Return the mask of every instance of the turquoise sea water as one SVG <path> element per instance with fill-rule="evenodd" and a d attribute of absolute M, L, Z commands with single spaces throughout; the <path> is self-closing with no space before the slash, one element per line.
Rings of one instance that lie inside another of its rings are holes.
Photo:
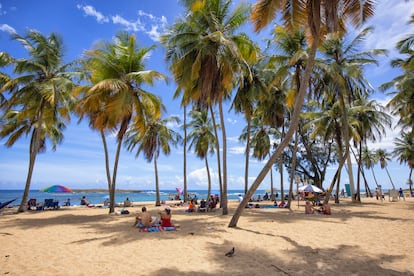
<path fill-rule="evenodd" d="M 79 193 L 53 193 L 41 192 L 38 190 L 30 190 L 28 198 L 36 198 L 37 202 L 42 202 L 46 199 L 51 199 L 58 200 L 60 205 L 61 205 L 70 198 L 71 205 L 80 205 L 80 200 L 84 195 L 90 203 L 95 204 L 103 203 L 104 200 L 110 196 L 107 192 Z M 156 197 L 155 191 L 151 190 L 146 191 L 136 192 L 116 192 L 115 202 L 123 202 L 127 197 L 134 202 L 155 201 Z M 0 190 L 0 202 L 5 202 L 12 199 L 17 198 L 11 205 L 19 205 L 23 194 L 23 190 Z M 244 190 L 229 190 L 227 194 L 228 195 L 228 199 L 233 200 L 237 199 L 239 194 L 244 194 Z M 207 190 L 189 190 L 188 193 L 195 193 L 198 199 L 207 198 Z M 168 195 L 177 193 L 177 190 L 161 190 L 160 193 L 161 200 L 168 200 Z M 258 194 L 262 196 L 265 194 L 265 190 L 257 190 L 254 196 L 256 198 Z M 212 194 L 219 194 L 219 191 L 213 190 Z"/>

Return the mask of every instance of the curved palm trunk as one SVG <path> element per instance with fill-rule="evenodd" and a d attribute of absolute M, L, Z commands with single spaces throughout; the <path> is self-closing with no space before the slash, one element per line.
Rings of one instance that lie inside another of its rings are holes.
<path fill-rule="evenodd" d="M 223 149 L 223 187 L 222 196 L 220 201 L 222 205 L 222 214 L 227 216 L 228 212 L 227 191 L 227 162 L 226 164 L 227 156 L 227 151 L 226 132 L 222 105 L 222 101 L 220 98 L 219 105 L 219 109 L 221 125 Z"/>
<path fill-rule="evenodd" d="M 110 192 L 110 200 L 109 213 L 113 213 L 114 212 L 115 202 L 115 193 L 117 170 L 120 156 L 121 146 L 122 148 L 123 135 L 122 135 L 118 142 L 114 165 L 113 171 L 113 175 Z"/>
<path fill-rule="evenodd" d="M 250 137 L 251 121 L 249 118 L 247 121 L 247 137 L 245 155 L 246 155 L 245 160 L 245 193 L 247 192 L 248 188 L 248 182 L 249 166 L 250 148 Z"/>
<path fill-rule="evenodd" d="M 216 123 L 214 114 L 212 106 L 210 105 L 209 107 L 213 124 L 214 128 L 214 132 L 216 141 L 216 147 L 217 159 L 217 163 L 219 182 L 220 198 L 222 198 L 223 188 L 222 180 L 221 165 L 220 150 L 220 146 L 218 136 Z M 220 204 L 221 206 L 222 202 L 220 199 Z"/>
<path fill-rule="evenodd" d="M 413 193 L 412 192 L 412 180 L 411 180 L 413 168 L 410 168 L 409 179 L 409 183 L 410 195 L 411 197 Z"/>
<path fill-rule="evenodd" d="M 211 194 L 211 177 L 208 161 L 207 154 L 205 157 L 205 164 L 207 172 L 208 182 L 208 188 L 207 199 L 209 199 Z"/>
<path fill-rule="evenodd" d="M 156 195 L 156 199 L 155 206 L 160 206 L 160 198 L 159 181 L 158 177 L 157 160 L 157 154 L 155 154 L 154 157 L 154 163 L 155 181 Z"/>
<path fill-rule="evenodd" d="M 251 186 L 246 195 L 238 206 L 228 226 L 229 227 L 236 227 L 239 219 L 248 201 L 253 195 L 274 163 L 282 153 L 285 148 L 288 144 L 294 133 L 297 128 L 299 121 L 299 116 L 301 112 L 307 89 L 307 85 L 306 85 L 309 81 L 315 58 L 317 47 L 317 42 L 319 39 L 319 37 L 315 37 L 312 43 L 305 69 L 304 74 L 297 97 L 295 102 L 293 115 L 291 119 L 291 123 L 284 139 L 269 159 Z"/>
<path fill-rule="evenodd" d="M 27 206 L 26 202 L 28 201 L 28 195 L 29 193 L 32 176 L 37 155 L 38 152 L 40 147 L 40 130 L 43 124 L 44 104 L 42 100 L 40 107 L 39 119 L 38 124 L 38 128 L 35 128 L 32 135 L 32 139 L 29 148 L 29 166 L 24 192 L 23 194 L 21 203 L 19 207 L 18 212 L 23 212 L 27 210 Z"/>
<path fill-rule="evenodd" d="M 295 177 L 296 159 L 296 155 L 298 144 L 298 138 L 297 129 L 295 132 L 295 142 L 293 151 L 292 156 L 292 166 L 290 176 L 290 185 L 289 192 L 288 205 L 290 209 L 291 207 L 291 203 L 293 199 L 293 181 Z"/>
<path fill-rule="evenodd" d="M 373 167 L 371 167 L 371 171 L 375 182 L 377 187 L 379 187 L 379 185 L 375 175 Z"/>
<path fill-rule="evenodd" d="M 390 175 L 388 170 L 386 166 L 385 168 L 386 172 L 388 176 L 393 187 L 394 190 L 395 188 L 395 186 Z"/>
<path fill-rule="evenodd" d="M 186 114 L 186 105 L 184 105 L 184 139 L 183 143 L 184 151 L 183 170 L 183 174 L 184 184 L 183 182 L 184 188 L 183 186 L 184 194 L 184 202 L 188 201 L 187 200 L 187 165 L 186 167 L 187 161 L 187 157 L 186 153 L 187 153 L 186 147 L 187 141 L 187 133 Z"/>
<path fill-rule="evenodd" d="M 105 164 L 108 187 L 108 191 L 110 191 L 111 187 L 111 180 L 109 164 L 109 157 L 107 145 L 105 135 L 103 130 L 100 130 L 101 137 L 103 144 L 104 148 L 105 160 Z"/>
<path fill-rule="evenodd" d="M 39 139 L 37 134 L 35 134 L 35 136 L 34 147 L 30 146 L 29 159 L 29 167 L 24 191 L 23 195 L 22 200 L 19 207 L 18 212 L 23 212 L 27 210 L 27 206 L 28 196 L 30 188 L 31 180 L 34 168 L 36 158 L 38 150 L 38 146 L 37 147 L 36 144 L 38 145 L 39 143 Z"/>

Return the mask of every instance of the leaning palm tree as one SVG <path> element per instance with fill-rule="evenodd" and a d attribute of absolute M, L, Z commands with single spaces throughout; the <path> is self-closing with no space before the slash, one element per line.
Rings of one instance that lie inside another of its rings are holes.
<path fill-rule="evenodd" d="M 145 47 L 139 48 L 135 36 L 125 32 L 121 32 L 116 35 L 113 43 L 107 42 L 98 43 L 92 50 L 86 52 L 82 63 L 84 68 L 86 80 L 89 84 L 78 89 L 78 93 L 82 93 L 77 109 L 81 119 L 88 116 L 90 126 L 100 132 L 103 138 L 106 131 L 116 131 L 117 145 L 113 168 L 112 179 L 109 170 L 107 149 L 105 149 L 106 163 L 110 201 L 109 213 L 114 212 L 115 194 L 117 171 L 122 143 L 129 125 L 133 122 L 136 128 L 144 132 L 146 125 L 146 118 L 150 116 L 156 119 L 161 117 L 162 104 L 159 97 L 143 89 L 143 85 L 153 85 L 155 80 L 167 78 L 157 71 L 146 70 L 145 60 L 154 47 L 147 48 Z M 106 148 L 106 143 L 103 141 Z"/>
<path fill-rule="evenodd" d="M 408 181 L 410 191 L 410 195 L 412 195 L 412 184 L 413 182 L 411 176 L 412 176 L 412 172 L 414 168 L 414 137 L 411 135 L 407 133 L 402 133 L 402 138 L 396 138 L 395 140 L 395 144 L 396 146 L 392 153 L 394 157 L 396 157 L 400 162 L 401 163 L 399 164 L 404 163 L 408 164 L 410 171 Z"/>
<path fill-rule="evenodd" d="M 214 134 L 214 127 L 211 119 L 210 119 L 206 110 L 202 109 L 203 110 L 194 110 L 190 111 L 191 120 L 188 125 L 190 132 L 187 138 L 189 142 L 189 149 L 195 148 L 194 149 L 197 157 L 204 159 L 205 163 L 208 181 L 208 189 L 207 198 L 210 198 L 211 190 L 211 177 L 208 160 L 208 153 L 213 154 L 215 151 L 216 138 Z"/>
<path fill-rule="evenodd" d="M 248 191 L 245 198 L 238 207 L 229 224 L 229 227 L 236 227 L 239 218 L 244 209 L 247 204 L 248 198 L 252 196 L 268 172 L 271 168 L 272 164 L 276 161 L 290 141 L 299 123 L 299 117 L 305 97 L 307 91 L 307 87 L 313 67 L 318 45 L 325 32 L 330 33 L 341 33 L 345 32 L 345 20 L 349 19 L 354 25 L 359 26 L 367 19 L 373 15 L 373 8 L 374 2 L 371 0 L 365 1 L 362 7 L 359 0 L 343 1 L 345 0 L 316 0 L 312 1 L 300 0 L 293 1 L 289 0 L 277 1 L 279 0 L 258 0 L 253 8 L 252 19 L 255 31 L 259 31 L 272 22 L 277 12 L 281 11 L 284 24 L 289 30 L 293 30 L 299 27 L 307 30 L 312 42 L 301 82 L 299 91 L 295 101 L 290 127 L 286 133 L 285 138 L 280 144 L 262 170 Z"/>
<path fill-rule="evenodd" d="M 179 121 L 178 117 L 172 116 L 164 119 L 148 118 L 145 124 L 145 130 L 142 130 L 140 124 L 132 126 L 126 133 L 127 138 L 125 140 L 128 150 L 132 151 L 137 144 L 138 146 L 136 157 L 142 152 L 145 159 L 150 163 L 153 159 L 154 164 L 156 199 L 155 206 L 160 206 L 160 192 L 159 183 L 157 161 L 161 151 L 164 155 L 169 155 L 171 151 L 170 144 L 176 146 L 182 139 L 179 133 L 169 128 L 167 124 L 173 123 L 177 124 Z"/>
<path fill-rule="evenodd" d="M 387 168 L 387 162 L 391 160 L 391 159 L 389 155 L 386 150 L 381 149 L 377 149 L 375 155 L 376 153 L 376 157 L 381 167 L 381 169 L 385 169 L 388 176 L 393 187 L 393 189 L 395 189 L 395 185 L 394 184 Z"/>
<path fill-rule="evenodd" d="M 198 107 L 209 108 L 217 104 L 219 110 L 222 140 L 223 168 L 221 201 L 222 215 L 228 214 L 227 199 L 227 152 L 225 120 L 223 110 L 223 101 L 228 99 L 233 88 L 235 77 L 242 78 L 245 74 L 249 75 L 247 63 L 250 60 L 254 61 L 256 54 L 256 47 L 246 35 L 236 33 L 240 26 L 248 20 L 249 7 L 242 4 L 236 6 L 234 10 L 230 10 L 232 1 L 216 0 L 205 1 L 193 0 L 184 0 L 184 4 L 187 11 L 186 18 L 177 20 L 166 34 L 160 38 L 167 51 L 166 58 L 170 64 L 170 68 L 186 102 L 194 102 Z"/>
<path fill-rule="evenodd" d="M 0 134 L 1 138 L 7 137 L 6 146 L 10 147 L 23 136 L 30 135 L 29 156 L 29 165 L 24 192 L 18 212 L 26 211 L 28 195 L 37 154 L 46 151 L 47 140 L 51 141 L 53 151 L 63 140 L 63 131 L 70 120 L 70 112 L 75 99 L 72 93 L 74 85 L 68 70 L 72 63 L 63 64 L 63 40 L 58 34 L 52 33 L 47 37 L 36 31 L 30 30 L 25 37 L 13 33 L 12 38 L 20 42 L 28 51 L 28 58 L 13 59 L 13 73 L 17 76 L 13 78 L 2 78 L 3 82 L 0 93 L 7 91 L 10 97 L 3 106 L 4 112 L 1 119 Z"/>

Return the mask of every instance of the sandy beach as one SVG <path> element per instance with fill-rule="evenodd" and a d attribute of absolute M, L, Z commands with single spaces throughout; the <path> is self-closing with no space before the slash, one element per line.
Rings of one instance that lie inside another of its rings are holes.
<path fill-rule="evenodd" d="M 349 199 L 341 199 L 340 205 L 332 205 L 332 216 L 304 215 L 304 202 L 294 202 L 291 209 L 246 209 L 235 229 L 227 226 L 238 202 L 230 202 L 229 215 L 221 216 L 221 210 L 205 213 L 186 213 L 182 207 L 172 208 L 173 223 L 180 225 L 179 230 L 154 233 L 139 232 L 133 225 L 136 213 L 140 212 L 141 206 L 145 205 L 154 218 L 162 207 L 154 207 L 154 203 L 136 203 L 128 215 L 108 215 L 108 209 L 80 207 L 63 207 L 58 210 L 34 211 L 18 214 L 12 209 L 5 209 L 0 216 L 0 275 L 22 275 L 26 274 L 45 275 L 195 275 L 280 275 L 414 275 L 414 198 L 393 202 L 363 198 L 363 204 L 352 204 Z M 236 254 L 232 257 L 224 256 L 234 246 Z"/>

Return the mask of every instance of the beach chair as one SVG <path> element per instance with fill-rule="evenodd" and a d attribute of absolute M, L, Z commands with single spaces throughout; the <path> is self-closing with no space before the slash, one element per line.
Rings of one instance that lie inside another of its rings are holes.
<path fill-rule="evenodd" d="M 54 201 L 53 199 L 45 199 L 43 207 L 46 208 L 50 208 L 55 209 L 59 208 L 58 201 Z"/>

